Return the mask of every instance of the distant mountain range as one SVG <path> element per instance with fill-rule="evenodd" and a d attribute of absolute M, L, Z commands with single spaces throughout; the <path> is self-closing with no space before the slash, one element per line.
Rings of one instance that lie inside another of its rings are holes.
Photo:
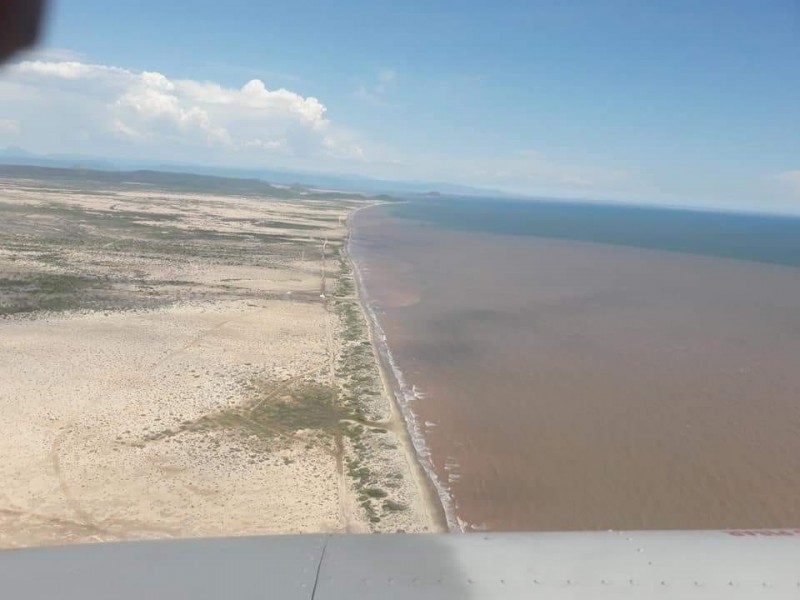
<path fill-rule="evenodd" d="M 113 161 L 89 156 L 56 154 L 44 155 L 35 154 L 18 147 L 8 147 L 0 150 L 0 164 L 34 166 L 67 169 L 87 169 L 99 171 L 150 171 L 192 174 L 241 179 L 254 179 L 281 185 L 355 192 L 374 195 L 379 194 L 412 195 L 425 194 L 438 195 L 491 196 L 511 198 L 515 196 L 501 191 L 440 182 L 397 181 L 374 179 L 353 175 L 343 175 L 274 169 L 234 168 L 165 161 L 154 162 L 149 161 L 114 159 Z"/>
<path fill-rule="evenodd" d="M 73 165 L 69 167 L 54 167 L 50 161 L 47 166 L 20 164 L 3 164 L 0 157 L 0 177 L 20 178 L 52 182 L 68 188 L 74 187 L 84 192 L 95 190 L 118 189 L 129 189 L 133 186 L 143 190 L 141 186 L 178 192 L 199 193 L 213 193 L 221 195 L 253 195 L 274 198 L 293 198 L 300 197 L 320 199 L 351 198 L 356 195 L 365 196 L 359 192 L 323 190 L 297 185 L 286 185 L 272 184 L 257 178 L 240 178 L 201 174 L 140 169 L 127 171 L 94 169 Z M 377 199 L 393 200 L 391 196 L 381 194 L 368 196 Z"/>

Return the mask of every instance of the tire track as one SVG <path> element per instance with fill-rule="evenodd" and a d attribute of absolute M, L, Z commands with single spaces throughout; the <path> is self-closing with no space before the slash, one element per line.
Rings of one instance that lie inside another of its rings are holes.
<path fill-rule="evenodd" d="M 111 532 L 98 524 L 96 522 L 90 513 L 84 509 L 77 497 L 73 494 L 62 468 L 61 461 L 61 446 L 64 440 L 72 431 L 71 426 L 65 428 L 59 433 L 55 437 L 51 445 L 50 458 L 53 470 L 58 480 L 60 489 L 70 510 L 74 513 L 81 525 L 88 530 L 97 533 L 108 535 L 112 535 Z"/>

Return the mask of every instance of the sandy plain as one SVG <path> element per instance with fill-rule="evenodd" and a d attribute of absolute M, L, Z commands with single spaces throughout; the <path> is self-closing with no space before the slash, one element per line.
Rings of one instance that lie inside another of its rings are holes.
<path fill-rule="evenodd" d="M 400 418 L 394 413 L 381 379 L 345 246 L 348 214 L 373 201 L 304 193 L 288 198 L 177 191 L 131 182 L 125 185 L 0 178 L 0 514 L 0 548 L 127 539 L 305 532 L 426 531 L 440 529 L 436 507 L 430 505 Z"/>

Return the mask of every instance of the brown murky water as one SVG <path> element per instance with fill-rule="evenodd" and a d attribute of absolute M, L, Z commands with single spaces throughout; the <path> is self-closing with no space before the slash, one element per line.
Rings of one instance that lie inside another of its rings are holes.
<path fill-rule="evenodd" d="M 799 268 L 593 243 L 446 230 L 392 216 L 385 207 L 362 211 L 355 217 L 352 247 L 370 300 L 406 383 L 422 393 L 411 403 L 437 475 L 452 494 L 455 511 L 468 528 L 523 530 L 797 527 L 800 522 L 800 272 Z"/>

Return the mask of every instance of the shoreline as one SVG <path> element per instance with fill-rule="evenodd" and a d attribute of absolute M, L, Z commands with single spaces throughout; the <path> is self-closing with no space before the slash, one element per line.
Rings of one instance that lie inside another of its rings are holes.
<path fill-rule="evenodd" d="M 395 364 L 383 330 L 369 302 L 360 268 L 351 251 L 350 247 L 353 230 L 352 219 L 359 211 L 387 204 L 385 201 L 357 208 L 349 213 L 346 220 L 347 235 L 342 248 L 353 274 L 357 300 L 361 314 L 367 325 L 368 339 L 379 371 L 383 395 L 389 406 L 391 430 L 402 444 L 404 456 L 409 470 L 412 474 L 423 511 L 433 532 L 463 532 L 456 516 L 451 495 L 439 479 L 430 460 L 430 454 L 415 416 L 408 405 L 402 374 Z"/>

